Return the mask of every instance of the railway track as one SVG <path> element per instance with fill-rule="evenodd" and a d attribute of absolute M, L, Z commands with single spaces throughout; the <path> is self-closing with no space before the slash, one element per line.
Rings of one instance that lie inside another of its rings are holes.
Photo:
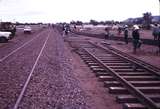
<path fill-rule="evenodd" d="M 127 55 L 127 54 L 121 52 L 112 48 L 112 47 L 105 45 L 105 47 L 102 46 L 91 42 L 87 43 L 88 42 L 82 43 L 82 41 L 80 45 L 76 47 L 77 52 L 81 57 L 84 61 L 92 70 L 99 79 L 100 81 L 104 82 L 104 87 L 108 88 L 109 92 L 110 93 L 116 95 L 116 101 L 123 104 L 123 108 L 126 109 L 160 109 L 160 78 L 159 73 L 160 75 L 160 70 L 157 68 Z"/>

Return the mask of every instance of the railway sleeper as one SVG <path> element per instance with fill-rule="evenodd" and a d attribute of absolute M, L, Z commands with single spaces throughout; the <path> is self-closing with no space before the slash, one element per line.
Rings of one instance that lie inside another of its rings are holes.
<path fill-rule="evenodd" d="M 99 76 L 99 80 L 102 81 L 115 81 L 117 79 L 113 78 L 113 76 Z"/>
<path fill-rule="evenodd" d="M 102 76 L 111 76 L 109 72 L 110 71 L 105 71 L 107 72 L 96 72 L 95 74 L 97 77 Z"/>
<path fill-rule="evenodd" d="M 112 62 L 117 61 L 120 62 L 118 61 L 124 62 L 124 60 L 117 59 L 111 58 L 107 59 L 99 59 L 103 62 L 107 62 L 105 61 L 109 62 L 107 61 L 114 61 Z"/>
<path fill-rule="evenodd" d="M 133 69 L 112 69 L 116 72 L 134 72 L 132 71 L 141 72 L 145 72 L 144 69 L 135 69 L 131 68 Z"/>
<path fill-rule="evenodd" d="M 139 100 L 135 97 L 131 95 L 120 95 L 116 96 L 116 101 L 119 103 L 139 103 Z M 159 103 L 160 103 L 160 95 L 156 96 L 158 95 L 145 95 L 148 97 L 154 101 L 154 102 Z"/>
<path fill-rule="evenodd" d="M 104 87 L 122 87 L 124 85 L 120 84 L 120 82 L 116 81 L 104 81 Z"/>
<path fill-rule="evenodd" d="M 100 64 L 96 63 L 88 63 L 87 62 L 88 66 L 97 65 L 98 66 Z"/>
<path fill-rule="evenodd" d="M 108 70 L 101 68 L 92 68 L 93 72 L 96 72 L 94 73 L 99 72 L 106 72 Z"/>
<path fill-rule="evenodd" d="M 117 74 L 120 74 L 118 75 L 125 76 L 151 76 L 153 74 L 146 72 L 121 72 Z"/>
<path fill-rule="evenodd" d="M 118 57 L 113 55 L 109 53 L 105 53 L 103 54 L 97 53 L 96 56 L 100 58 L 118 58 Z"/>
<path fill-rule="evenodd" d="M 130 81 L 130 83 L 136 87 L 160 87 L 160 81 Z"/>
<path fill-rule="evenodd" d="M 97 56 L 100 58 L 113 57 L 118 58 L 112 54 L 108 52 L 107 54 L 106 52 L 103 54 L 99 54 L 98 52 Z"/>
<path fill-rule="evenodd" d="M 148 76 L 124 76 L 122 77 L 128 81 L 155 81 L 159 79 L 157 77 L 156 79 L 153 75 L 152 77 Z M 99 79 L 103 81 L 108 80 L 108 78 L 113 78 L 114 81 L 116 79 L 112 76 L 99 76 Z"/>
<path fill-rule="evenodd" d="M 159 79 L 154 76 L 121 76 L 128 81 L 155 81 Z"/>
<path fill-rule="evenodd" d="M 123 109 L 149 109 L 143 105 L 139 103 L 126 103 L 123 105 Z"/>
<path fill-rule="evenodd" d="M 125 70 L 129 69 L 129 70 L 133 68 L 132 66 L 113 66 L 107 65 L 112 69 L 127 69 Z"/>
<path fill-rule="evenodd" d="M 112 66 L 132 66 L 132 64 L 128 63 L 105 63 L 105 65 Z"/>
<path fill-rule="evenodd" d="M 137 89 L 141 91 L 142 93 L 147 94 L 160 94 L 160 87 L 134 87 Z M 109 87 L 109 92 L 115 94 L 122 92 L 125 94 L 125 92 L 129 92 L 128 91 L 126 88 L 120 87 Z"/>
<path fill-rule="evenodd" d="M 99 59 L 103 61 L 104 60 L 120 60 L 120 58 L 112 56 L 108 56 L 104 57 L 98 56 Z"/>
<path fill-rule="evenodd" d="M 91 57 L 87 56 L 82 56 L 80 57 L 84 60 L 93 60 Z"/>
<path fill-rule="evenodd" d="M 130 93 L 126 88 L 122 87 L 109 87 L 109 93 L 114 94 L 130 94 Z"/>
<path fill-rule="evenodd" d="M 116 96 L 116 102 L 121 103 L 140 103 L 140 101 L 135 97 L 131 95 L 120 95 Z"/>
<path fill-rule="evenodd" d="M 113 60 L 115 61 L 111 60 L 106 60 L 101 62 L 106 63 L 127 63 L 121 60 Z"/>
<path fill-rule="evenodd" d="M 130 83 L 136 87 L 156 87 L 160 86 L 160 81 L 130 81 Z M 107 87 L 114 87 L 123 86 L 119 83 L 121 82 L 115 81 L 104 81 L 104 85 Z"/>
<path fill-rule="evenodd" d="M 86 64 L 91 63 L 97 63 L 93 60 L 89 60 L 91 61 L 87 60 L 88 61 L 83 60 Z"/>
<path fill-rule="evenodd" d="M 91 69 L 98 68 L 103 68 L 101 66 L 97 65 L 91 65 L 90 67 Z"/>

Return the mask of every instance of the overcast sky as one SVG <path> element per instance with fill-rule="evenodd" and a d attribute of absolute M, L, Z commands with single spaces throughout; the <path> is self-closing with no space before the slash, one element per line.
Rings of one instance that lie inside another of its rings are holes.
<path fill-rule="evenodd" d="M 72 20 L 90 21 L 90 19 L 99 20 L 97 21 L 113 20 L 117 20 L 121 21 L 126 19 L 128 18 L 141 17 L 143 13 L 147 12 L 151 12 L 153 16 L 154 15 L 159 15 L 159 0 L 0 0 L 0 20 L 4 21 L 8 21 L 31 22 L 65 22 L 69 22 Z"/>

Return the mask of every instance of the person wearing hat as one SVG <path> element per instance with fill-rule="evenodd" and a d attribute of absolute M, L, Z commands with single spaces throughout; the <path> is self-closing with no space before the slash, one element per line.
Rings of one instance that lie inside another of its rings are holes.
<path fill-rule="evenodd" d="M 134 25 L 133 28 L 132 34 L 133 42 L 133 53 L 136 54 L 137 47 L 138 49 L 140 47 L 140 43 L 138 42 L 140 42 L 140 38 L 139 29 L 138 25 Z"/>
<path fill-rule="evenodd" d="M 125 25 L 124 28 L 124 40 L 127 45 L 128 43 L 128 25 Z"/>

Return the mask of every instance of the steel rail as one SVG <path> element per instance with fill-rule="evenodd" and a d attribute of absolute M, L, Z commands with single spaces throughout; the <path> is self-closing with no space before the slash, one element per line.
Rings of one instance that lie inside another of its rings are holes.
<path fill-rule="evenodd" d="M 113 76 L 121 83 L 128 89 L 128 91 L 136 97 L 137 97 L 138 100 L 142 102 L 141 103 L 145 105 L 147 108 L 152 109 L 159 109 L 159 108 L 153 100 L 146 96 L 145 95 L 145 94 L 140 91 L 140 90 L 135 87 L 125 79 L 118 74 L 112 69 L 106 65 L 99 59 L 93 54 L 85 48 L 81 48 L 90 56 L 98 63 L 107 71 L 109 70 L 110 71 L 112 76 Z"/>
<path fill-rule="evenodd" d="M 108 48 L 113 51 L 109 51 L 116 55 L 128 61 L 129 62 L 130 62 L 136 65 L 141 67 L 142 68 L 143 68 L 148 71 L 153 73 L 157 76 L 158 76 L 159 79 L 160 77 L 160 70 L 159 72 L 155 71 L 152 67 L 152 69 L 150 68 L 147 67 L 149 66 L 143 65 L 147 63 L 140 63 L 140 60 L 136 59 L 130 56 L 125 56 L 127 55 L 123 53 L 116 49 L 112 47 L 108 46 L 107 48 Z M 106 48 L 100 45 L 98 45 L 90 41 L 88 42 L 97 47 L 105 50 L 108 51 Z M 136 61 L 138 60 L 138 62 Z"/>
<path fill-rule="evenodd" d="M 49 31 L 48 35 L 43 45 L 37 58 L 32 68 L 26 81 L 23 87 L 21 93 L 20 91 L 20 95 L 19 95 L 13 108 L 14 109 L 18 109 L 18 107 L 23 97 L 28 85 L 30 81 L 32 76 L 37 64 L 38 64 L 38 62 L 42 54 L 45 47 L 50 36 L 51 31 Z"/>

